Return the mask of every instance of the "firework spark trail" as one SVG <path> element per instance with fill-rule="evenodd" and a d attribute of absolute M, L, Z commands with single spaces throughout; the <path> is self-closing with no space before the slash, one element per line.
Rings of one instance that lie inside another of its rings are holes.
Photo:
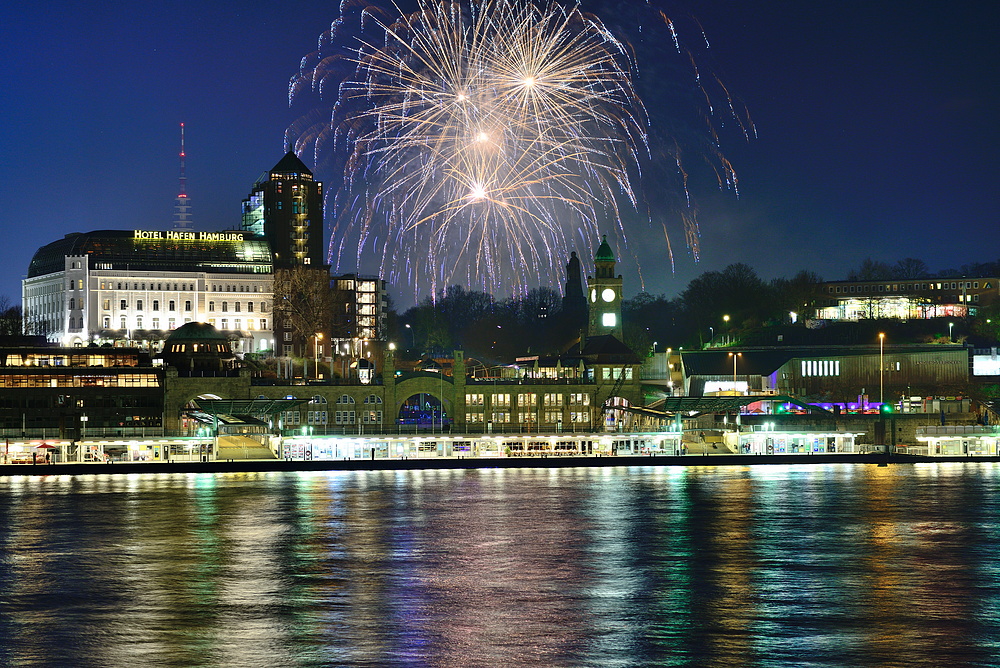
<path fill-rule="evenodd" d="M 599 225 L 618 220 L 618 197 L 633 207 L 638 200 L 630 180 L 646 141 L 645 112 L 632 87 L 630 53 L 598 19 L 575 8 L 502 0 L 482 0 L 469 4 L 427 1 L 412 13 L 392 18 L 364 8 L 361 19 L 369 24 L 352 55 L 323 55 L 323 46 L 333 42 L 342 23 L 335 22 L 320 40 L 320 50 L 302 59 L 300 74 L 290 83 L 290 99 L 308 88 L 327 96 L 345 60 L 353 61 L 354 73 L 338 83 L 332 133 L 312 118 L 294 130 L 297 148 L 346 145 L 352 153 L 347 161 L 349 190 L 368 190 L 361 206 L 335 230 L 334 245 L 351 235 L 359 239 L 358 258 L 375 237 L 380 238 L 383 273 L 411 283 L 418 292 L 429 277 L 432 291 L 460 278 L 488 289 L 506 286 L 518 293 L 557 277 L 578 229 L 590 245 L 599 236 Z M 334 251 L 339 258 L 347 248 L 338 244 Z"/>
<path fill-rule="evenodd" d="M 495 291 L 523 293 L 537 284 L 559 284 L 563 262 L 571 249 L 589 249 L 610 226 L 627 246 L 623 207 L 640 218 L 647 209 L 634 184 L 641 176 L 640 164 L 650 157 L 648 115 L 634 87 L 635 64 L 632 45 L 578 5 L 565 7 L 552 0 L 418 0 L 414 13 L 388 12 L 363 0 L 344 0 L 340 16 L 320 38 L 317 50 L 303 58 L 289 85 L 289 102 L 310 91 L 325 99 L 335 96 L 329 117 L 311 112 L 288 128 L 286 136 L 298 153 L 311 148 L 318 164 L 324 153 L 344 151 L 344 187 L 337 190 L 332 213 L 331 259 L 336 265 L 353 253 L 359 267 L 366 252 L 380 259 L 382 275 L 394 283 L 409 283 L 417 295 L 459 282 Z M 658 11 L 675 48 L 690 58 L 695 88 L 701 89 L 711 117 L 714 112 L 691 53 L 681 46 L 675 23 Z M 718 151 L 714 134 L 711 149 L 720 183 L 735 188 L 735 173 Z M 690 250 L 697 256 L 697 225 L 694 211 L 680 212 Z M 678 145 L 673 141 L 687 209 L 692 205 Z M 346 18 L 353 13 L 358 20 L 352 36 Z"/>

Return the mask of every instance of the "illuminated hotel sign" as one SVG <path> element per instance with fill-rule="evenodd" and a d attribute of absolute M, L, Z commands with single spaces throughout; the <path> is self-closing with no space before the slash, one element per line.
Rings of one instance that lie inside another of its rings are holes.
<path fill-rule="evenodd" d="M 153 241 L 164 240 L 220 241 L 233 241 L 240 242 L 244 241 L 244 233 L 238 232 L 203 232 L 181 231 L 156 231 L 134 230 L 133 235 L 133 239 L 138 240 L 149 240 Z"/>

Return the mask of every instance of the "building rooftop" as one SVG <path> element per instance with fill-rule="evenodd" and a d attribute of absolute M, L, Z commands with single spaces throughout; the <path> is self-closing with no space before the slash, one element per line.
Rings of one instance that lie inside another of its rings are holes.
<path fill-rule="evenodd" d="M 65 270 L 65 256 L 90 256 L 89 265 L 91 269 L 154 271 L 205 271 L 223 273 L 267 273 L 271 271 L 272 255 L 266 239 L 243 232 L 138 232 L 130 230 L 100 230 L 84 233 L 72 233 L 37 250 L 31 260 L 28 272 L 30 278 Z M 138 238 L 139 233 L 147 236 Z"/>

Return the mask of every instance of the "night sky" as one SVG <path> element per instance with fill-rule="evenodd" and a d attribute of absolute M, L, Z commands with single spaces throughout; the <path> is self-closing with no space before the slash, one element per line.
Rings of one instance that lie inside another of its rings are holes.
<path fill-rule="evenodd" d="M 995 30 L 1000 18 L 997 3 L 830 2 L 791 2 L 656 4 L 672 16 L 695 15 L 713 47 L 705 58 L 753 117 L 758 137 L 748 143 L 730 125 L 720 132 L 721 147 L 740 175 L 739 196 L 698 184 L 701 259 L 697 263 L 685 250 L 681 224 L 669 222 L 676 266 L 671 274 L 660 235 L 631 225 L 631 250 L 639 259 L 647 291 L 673 296 L 697 274 L 745 261 L 767 279 L 809 268 L 828 280 L 840 279 L 867 256 L 891 263 L 906 256 L 924 259 L 934 271 L 1000 258 L 996 169 L 1000 101 Z M 217 230 L 239 226 L 241 201 L 257 177 L 282 157 L 284 128 L 300 113 L 287 106 L 287 81 L 338 11 L 337 2 L 188 3 L 167 1 L 120 3 L 6 3 L 0 11 L 0 49 L 4 69 L 0 95 L 2 223 L 6 242 L 0 246 L 0 294 L 20 301 L 20 284 L 35 249 L 68 233 L 102 229 L 171 229 L 178 183 L 179 122 L 186 123 L 188 189 L 196 229 Z M 626 21 L 643 1 L 592 3 L 605 19 Z M 659 70 L 647 45 L 637 44 L 641 78 Z M 656 123 L 658 87 L 643 79 L 643 99 Z M 622 264 L 627 296 L 639 291 L 639 274 Z M 394 289 L 396 302 L 405 307 L 412 290 Z M 652 29 L 642 33 L 662 41 Z"/>

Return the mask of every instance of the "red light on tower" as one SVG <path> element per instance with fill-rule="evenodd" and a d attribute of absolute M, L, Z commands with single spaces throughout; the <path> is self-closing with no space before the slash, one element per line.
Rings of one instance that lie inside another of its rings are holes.
<path fill-rule="evenodd" d="M 185 143 L 185 123 L 180 122 L 180 146 L 179 159 L 180 163 L 179 180 L 179 192 L 176 198 L 176 208 L 174 229 L 179 230 L 192 230 L 189 209 L 190 205 L 187 202 L 188 197 L 186 193 L 186 169 L 185 160 L 186 156 Z"/>

